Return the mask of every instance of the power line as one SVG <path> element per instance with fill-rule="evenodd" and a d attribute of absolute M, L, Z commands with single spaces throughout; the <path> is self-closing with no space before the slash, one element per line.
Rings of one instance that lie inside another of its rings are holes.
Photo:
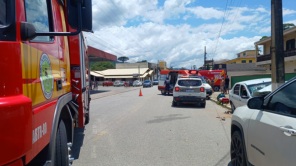
<path fill-rule="evenodd" d="M 225 21 L 228 7 L 228 0 L 226 2 L 225 10 L 224 8 L 224 14 L 220 28 L 218 35 L 216 41 L 217 39 L 215 47 L 213 54 L 215 54 L 217 49 L 217 47 L 219 43 L 219 37 L 220 39 L 222 29 Z"/>

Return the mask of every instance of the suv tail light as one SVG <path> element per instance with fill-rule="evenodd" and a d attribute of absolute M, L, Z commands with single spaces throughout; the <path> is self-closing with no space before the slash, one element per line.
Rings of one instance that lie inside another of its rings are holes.
<path fill-rule="evenodd" d="M 200 89 L 200 92 L 204 92 L 205 90 L 204 86 L 203 88 L 202 86 Z"/>
<path fill-rule="evenodd" d="M 180 88 L 179 87 L 175 87 L 175 91 L 180 91 Z"/>

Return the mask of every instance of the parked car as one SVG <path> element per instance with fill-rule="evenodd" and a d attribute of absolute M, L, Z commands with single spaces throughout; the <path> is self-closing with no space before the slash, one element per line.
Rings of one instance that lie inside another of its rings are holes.
<path fill-rule="evenodd" d="M 290 166 L 294 166 L 296 162 L 295 152 L 296 146 L 296 76 L 274 91 L 263 97 L 254 97 L 248 100 L 247 105 L 242 107 L 238 107 L 232 116 L 231 133 L 231 148 L 230 152 L 232 165 L 257 165 Z"/>
<path fill-rule="evenodd" d="M 211 94 L 212 96 L 213 90 L 212 86 L 208 84 L 203 76 L 195 76 L 193 77 L 200 78 L 201 79 L 203 84 L 204 84 L 206 90 L 207 98 L 208 99 L 210 99 Z"/>
<path fill-rule="evenodd" d="M 152 87 L 153 85 L 152 81 L 150 80 L 145 80 L 143 83 L 143 88 L 148 87 Z"/>
<path fill-rule="evenodd" d="M 117 80 L 115 81 L 113 86 L 117 87 L 124 86 L 124 81 Z"/>
<path fill-rule="evenodd" d="M 125 81 L 124 84 L 125 88 L 126 87 L 132 86 L 133 82 L 131 81 Z"/>
<path fill-rule="evenodd" d="M 173 106 L 177 106 L 181 103 L 187 103 L 200 104 L 203 109 L 206 105 L 206 92 L 205 87 L 201 79 L 199 78 L 179 78 L 176 82 L 175 86 L 173 90 L 173 99 L 172 104 Z"/>
<path fill-rule="evenodd" d="M 158 79 L 154 79 L 153 81 L 153 85 L 158 85 L 159 82 Z"/>
<path fill-rule="evenodd" d="M 113 86 L 113 82 L 111 81 L 104 81 L 102 84 L 102 86 Z"/>
<path fill-rule="evenodd" d="M 249 98 L 254 97 L 255 93 L 258 96 L 260 96 L 260 90 L 267 86 L 271 85 L 271 78 L 263 78 L 259 79 L 255 79 L 246 81 L 239 82 L 235 84 L 229 92 L 229 97 L 231 108 L 231 112 L 233 113 L 237 107 L 241 106 L 246 105 Z M 266 92 L 263 94 L 266 95 Z"/>
<path fill-rule="evenodd" d="M 133 87 L 142 86 L 142 82 L 138 80 L 135 80 L 133 83 Z"/>

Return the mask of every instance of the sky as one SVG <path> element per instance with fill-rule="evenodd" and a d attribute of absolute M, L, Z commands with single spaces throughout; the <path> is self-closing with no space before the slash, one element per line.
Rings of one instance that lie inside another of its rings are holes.
<path fill-rule="evenodd" d="M 168 67 L 179 68 L 184 67 L 190 69 L 195 65 L 200 68 L 204 62 L 204 53 L 206 48 L 206 53 L 207 60 L 211 60 L 218 61 L 224 59 L 231 59 L 236 58 L 238 53 L 247 50 L 255 50 L 254 43 L 260 40 L 262 36 L 271 36 L 271 0 L 92 0 L 93 24 L 93 33 L 83 33 L 85 34 L 88 45 L 112 54 L 118 57 L 125 56 L 129 58 L 127 62 L 132 63 L 145 60 L 152 63 L 156 63 L 159 61 L 166 61 Z M 293 23 L 296 25 L 296 0 L 282 0 L 283 10 L 283 23 Z"/>

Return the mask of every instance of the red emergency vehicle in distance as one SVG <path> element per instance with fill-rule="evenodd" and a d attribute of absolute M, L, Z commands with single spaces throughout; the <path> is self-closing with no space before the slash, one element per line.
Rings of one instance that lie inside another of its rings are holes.
<path fill-rule="evenodd" d="M 199 70 L 161 70 L 160 73 L 158 87 L 158 89 L 164 96 L 165 92 L 165 79 L 166 81 L 167 77 L 170 82 L 170 89 L 169 93 L 171 93 L 173 92 L 173 88 L 176 82 L 179 77 L 187 77 L 196 75 L 197 76 L 201 76 L 198 71 Z"/>
<path fill-rule="evenodd" d="M 89 88 L 89 79 L 87 50 L 81 30 L 88 31 L 92 31 L 92 4 L 91 0 L 43 0 L 39 1 L 29 0 L 0 0 L 0 48 L 1 52 L 0 71 L 0 129 L 1 133 L 0 140 L 0 165 L 9 166 L 39 165 L 46 166 L 63 166 L 70 165 L 73 159 L 71 155 L 71 148 L 74 138 L 74 127 L 83 127 L 89 120 L 89 104 L 90 99 Z"/>
<path fill-rule="evenodd" d="M 220 86 L 222 78 L 225 78 L 226 77 L 226 73 L 225 70 L 198 70 L 199 74 L 205 77 L 206 80 L 210 79 L 211 81 L 211 86 L 213 87 L 214 91 L 218 91 L 220 90 Z"/>

